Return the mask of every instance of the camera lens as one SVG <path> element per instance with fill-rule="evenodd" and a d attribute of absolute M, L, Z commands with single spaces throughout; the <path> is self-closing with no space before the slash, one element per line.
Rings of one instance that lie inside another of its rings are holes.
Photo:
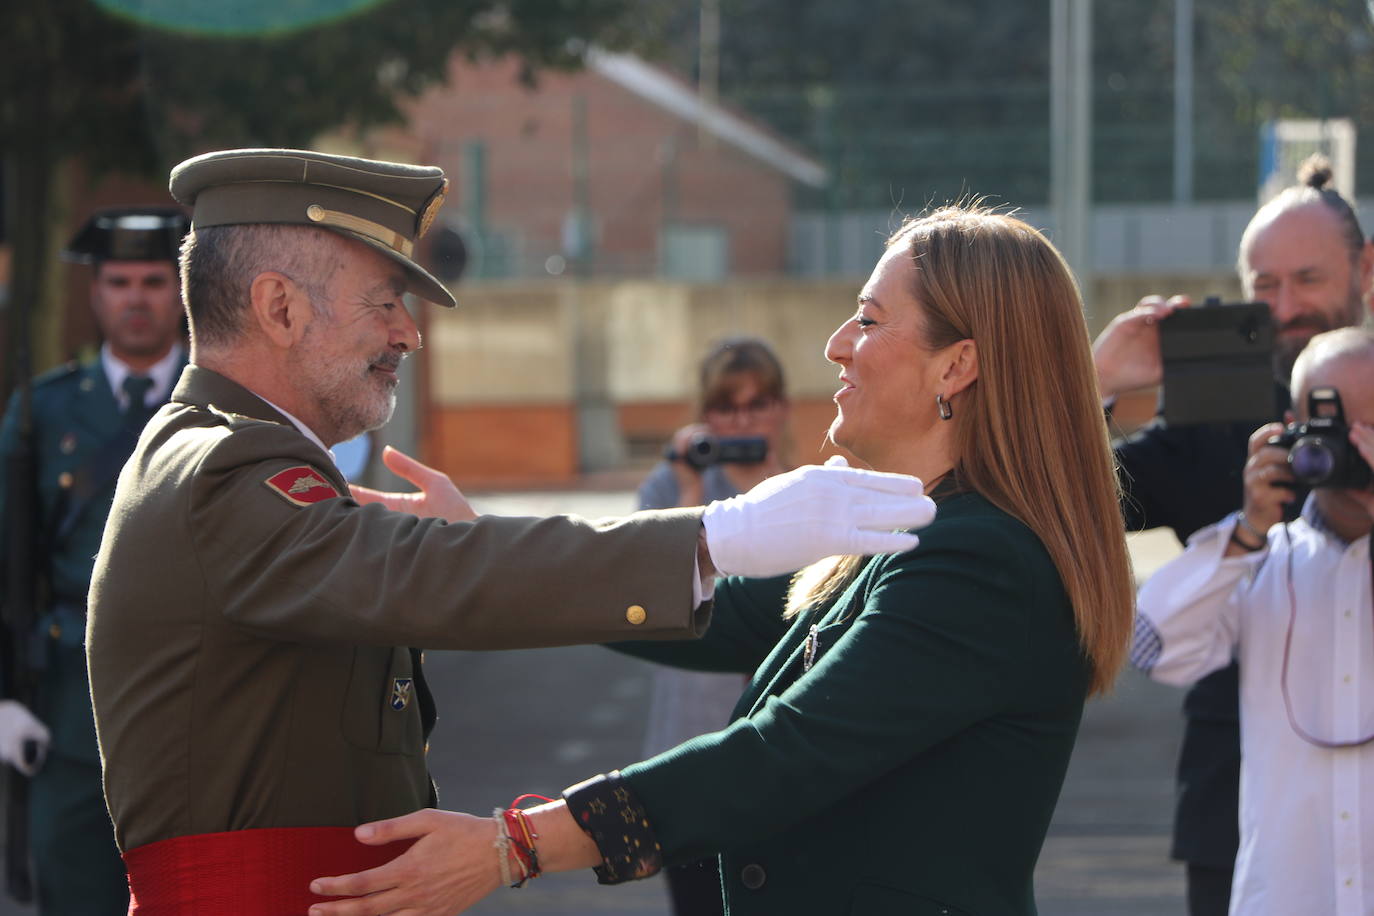
<path fill-rule="evenodd" d="M 1331 449 L 1321 437 L 1304 437 L 1295 444 L 1289 454 L 1289 462 L 1295 476 L 1305 484 L 1315 485 L 1329 478 L 1335 469 L 1336 459 Z"/>
<path fill-rule="evenodd" d="M 715 437 L 704 434 L 696 434 L 691 439 L 686 450 L 685 458 L 689 465 L 700 470 L 715 464 L 718 459 L 719 446 L 718 441 Z"/>

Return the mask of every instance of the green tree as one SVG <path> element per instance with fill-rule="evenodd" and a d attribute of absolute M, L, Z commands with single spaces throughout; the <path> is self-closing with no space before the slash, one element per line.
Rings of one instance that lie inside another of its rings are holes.
<path fill-rule="evenodd" d="M 35 308 L 35 363 L 39 368 L 58 359 L 55 251 L 60 244 L 61 176 L 73 159 L 94 171 L 120 170 L 164 176 L 172 164 L 195 152 L 226 146 L 301 146 L 324 131 L 344 124 L 365 127 L 398 119 L 398 101 L 444 79 L 446 62 L 456 50 L 472 58 L 512 54 L 523 59 L 527 79 L 542 67 L 575 68 L 589 43 L 614 48 L 633 43 L 645 27 L 645 16 L 635 0 L 388 0 L 360 6 L 359 0 L 176 1 L 168 9 L 224 10 L 234 14 L 220 17 L 234 34 L 161 27 L 112 14 L 105 7 L 153 8 L 152 0 L 104 0 L 104 7 L 87 0 L 0 3 L 0 149 L 4 150 L 7 240 L 12 245 L 11 314 L 24 305 Z M 291 27 L 289 16 L 332 5 L 352 14 L 304 28 Z M 267 15 L 262 23 L 245 22 L 245 11 Z"/>

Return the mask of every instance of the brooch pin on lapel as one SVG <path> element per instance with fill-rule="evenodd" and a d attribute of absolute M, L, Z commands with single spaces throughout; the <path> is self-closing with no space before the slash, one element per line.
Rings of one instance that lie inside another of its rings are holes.
<path fill-rule="evenodd" d="M 810 627 L 804 646 L 803 661 L 803 668 L 804 672 L 809 672 L 813 665 L 819 647 L 818 630 L 818 626 L 814 624 Z"/>

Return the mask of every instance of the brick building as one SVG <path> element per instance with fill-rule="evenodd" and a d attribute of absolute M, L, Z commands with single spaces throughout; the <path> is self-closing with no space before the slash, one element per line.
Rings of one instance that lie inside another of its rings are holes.
<path fill-rule="evenodd" d="M 785 270 L 793 182 L 818 188 L 826 182 L 824 168 L 747 118 L 704 100 L 684 81 L 631 55 L 594 52 L 582 72 L 543 72 L 535 88 L 521 85 L 514 59 L 475 64 L 455 55 L 446 85 L 433 88 L 408 105 L 406 127 L 373 133 L 361 140 L 362 154 L 442 165 L 454 182 L 441 221 L 466 242 L 469 277 L 493 278 L 561 275 L 660 276 L 683 280 L 715 281 L 727 276 L 780 274 Z M 437 269 L 445 270 L 444 237 L 433 242 Z"/>

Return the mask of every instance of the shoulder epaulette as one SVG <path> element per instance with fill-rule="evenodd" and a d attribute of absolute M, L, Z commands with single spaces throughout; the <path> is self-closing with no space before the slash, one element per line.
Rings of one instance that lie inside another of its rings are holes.
<path fill-rule="evenodd" d="M 209 411 L 216 416 L 222 418 L 231 429 L 237 429 L 255 425 L 282 426 L 278 422 L 246 415 L 222 409 L 214 405 L 207 405 Z"/>
<path fill-rule="evenodd" d="M 83 367 L 79 362 L 73 360 L 42 373 L 33 379 L 32 384 L 34 388 L 44 387 L 80 374 Z"/>

